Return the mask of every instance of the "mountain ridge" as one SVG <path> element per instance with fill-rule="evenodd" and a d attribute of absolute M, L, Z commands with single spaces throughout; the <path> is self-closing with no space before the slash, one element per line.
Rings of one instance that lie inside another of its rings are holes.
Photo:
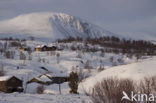
<path fill-rule="evenodd" d="M 37 13 L 32 13 L 20 15 L 12 19 L 11 19 L 0 21 L 0 36 L 5 37 L 6 36 L 12 36 L 13 33 L 15 35 L 13 36 L 21 37 L 19 36 L 23 37 L 32 36 L 37 38 L 52 39 L 56 40 L 57 39 L 61 39 L 69 37 L 78 37 L 85 38 L 90 37 L 92 38 L 106 36 L 110 36 L 117 35 L 113 33 L 103 29 L 100 27 L 96 25 L 89 23 L 86 21 L 73 16 L 67 15 L 69 14 L 59 13 L 43 12 L 39 12 Z M 3 33 L 3 36 L 2 35 Z"/>

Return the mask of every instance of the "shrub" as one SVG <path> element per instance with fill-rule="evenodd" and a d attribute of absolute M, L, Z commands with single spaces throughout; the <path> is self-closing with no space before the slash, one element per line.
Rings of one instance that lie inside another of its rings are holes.
<path fill-rule="evenodd" d="M 85 74 L 82 68 L 79 68 L 77 72 L 79 80 L 79 83 L 84 79 L 86 78 Z"/>
<path fill-rule="evenodd" d="M 4 70 L 4 66 L 2 64 L 0 67 L 0 76 L 4 76 L 5 74 Z"/>
<path fill-rule="evenodd" d="M 97 83 L 93 89 L 93 91 L 91 95 L 92 99 L 94 103 L 121 103 L 121 97 L 122 99 L 123 94 L 122 93 L 124 90 L 129 96 L 132 90 L 133 92 L 134 90 L 134 85 L 133 81 L 128 79 L 120 80 L 116 78 L 108 78 L 110 79 L 105 79 L 101 82 Z M 122 103 L 128 103 L 128 101 L 123 101 Z"/>
<path fill-rule="evenodd" d="M 20 52 L 19 59 L 22 60 L 23 60 L 23 64 L 21 65 L 25 65 L 26 55 L 22 52 Z"/>
<path fill-rule="evenodd" d="M 118 63 L 123 64 L 124 64 L 124 62 L 123 58 L 119 58 L 117 59 Z"/>
<path fill-rule="evenodd" d="M 20 42 L 12 41 L 14 42 L 10 42 L 10 46 L 13 47 L 21 47 L 22 46 Z"/>
<path fill-rule="evenodd" d="M 74 52 L 77 48 L 73 45 L 71 47 L 72 52 L 73 50 Z"/>
<path fill-rule="evenodd" d="M 92 93 L 90 93 L 91 97 L 93 101 L 93 103 L 154 103 L 156 102 L 145 101 L 141 102 L 139 101 L 134 102 L 136 101 L 131 102 L 126 100 L 121 101 L 121 100 L 123 96 L 123 91 L 125 91 L 129 97 L 130 97 L 132 90 L 135 93 L 147 94 L 148 97 L 151 93 L 156 93 L 156 76 L 152 76 L 154 77 L 147 77 L 142 80 L 138 81 L 140 82 L 134 83 L 134 81 L 130 79 L 126 79 L 110 78 L 104 79 L 103 81 L 96 84 L 93 89 Z M 88 92 L 87 94 L 89 94 Z"/>
<path fill-rule="evenodd" d="M 105 70 L 104 66 L 100 65 L 99 69 L 98 67 L 98 72 L 100 72 L 104 70 Z"/>
<path fill-rule="evenodd" d="M 43 94 L 45 87 L 44 89 L 44 85 L 40 85 L 36 88 L 36 92 L 39 94 Z"/>
<path fill-rule="evenodd" d="M 5 52 L 4 56 L 8 59 L 12 58 L 11 57 L 11 55 L 10 51 L 5 51 Z"/>
<path fill-rule="evenodd" d="M 15 52 L 13 51 L 6 51 L 5 50 L 4 55 L 7 59 L 14 59 Z"/>
<path fill-rule="evenodd" d="M 20 52 L 20 58 L 19 56 L 20 60 L 26 60 L 26 55 L 22 52 Z"/>
<path fill-rule="evenodd" d="M 153 92 L 156 92 L 156 76 L 152 77 L 147 77 L 142 80 L 138 86 L 139 87 L 138 90 L 139 91 L 142 93 L 148 94 L 148 95 Z"/>
<path fill-rule="evenodd" d="M 93 68 L 90 64 L 90 60 L 87 60 L 84 65 L 84 68 L 87 69 L 92 69 Z"/>

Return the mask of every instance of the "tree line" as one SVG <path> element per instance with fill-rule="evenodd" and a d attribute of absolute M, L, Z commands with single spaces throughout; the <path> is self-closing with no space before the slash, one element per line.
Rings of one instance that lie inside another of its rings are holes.
<path fill-rule="evenodd" d="M 98 45 L 102 47 L 106 47 L 108 48 L 103 51 L 104 52 L 110 52 L 128 54 L 132 54 L 149 55 L 156 55 L 156 45 L 149 41 L 141 40 L 134 40 L 122 38 L 123 39 L 113 36 L 103 36 L 105 37 L 95 38 L 88 38 L 84 39 L 79 37 L 75 38 L 71 37 L 64 39 L 60 39 L 56 41 L 59 43 L 65 43 L 78 42 L 82 42 L 86 44 Z M 94 47 L 93 49 L 95 49 Z M 108 49 L 109 48 L 111 49 Z"/>

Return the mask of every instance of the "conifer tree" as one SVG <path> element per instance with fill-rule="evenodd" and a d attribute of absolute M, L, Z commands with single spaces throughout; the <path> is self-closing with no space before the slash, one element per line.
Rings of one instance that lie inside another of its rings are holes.
<path fill-rule="evenodd" d="M 77 93 L 78 87 L 78 83 L 79 79 L 78 78 L 78 74 L 75 72 L 71 72 L 68 79 L 69 79 L 69 84 L 68 84 L 71 90 L 70 89 L 70 93 L 72 93 L 77 94 L 78 92 Z"/>

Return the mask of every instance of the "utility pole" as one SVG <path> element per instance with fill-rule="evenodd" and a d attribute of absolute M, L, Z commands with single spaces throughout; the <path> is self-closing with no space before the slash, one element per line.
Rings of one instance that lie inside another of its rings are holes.
<path fill-rule="evenodd" d="M 59 92 L 61 95 L 61 80 L 60 82 L 61 79 L 59 77 Z"/>
<path fill-rule="evenodd" d="M 61 84 L 59 82 L 59 92 L 61 95 Z"/>

